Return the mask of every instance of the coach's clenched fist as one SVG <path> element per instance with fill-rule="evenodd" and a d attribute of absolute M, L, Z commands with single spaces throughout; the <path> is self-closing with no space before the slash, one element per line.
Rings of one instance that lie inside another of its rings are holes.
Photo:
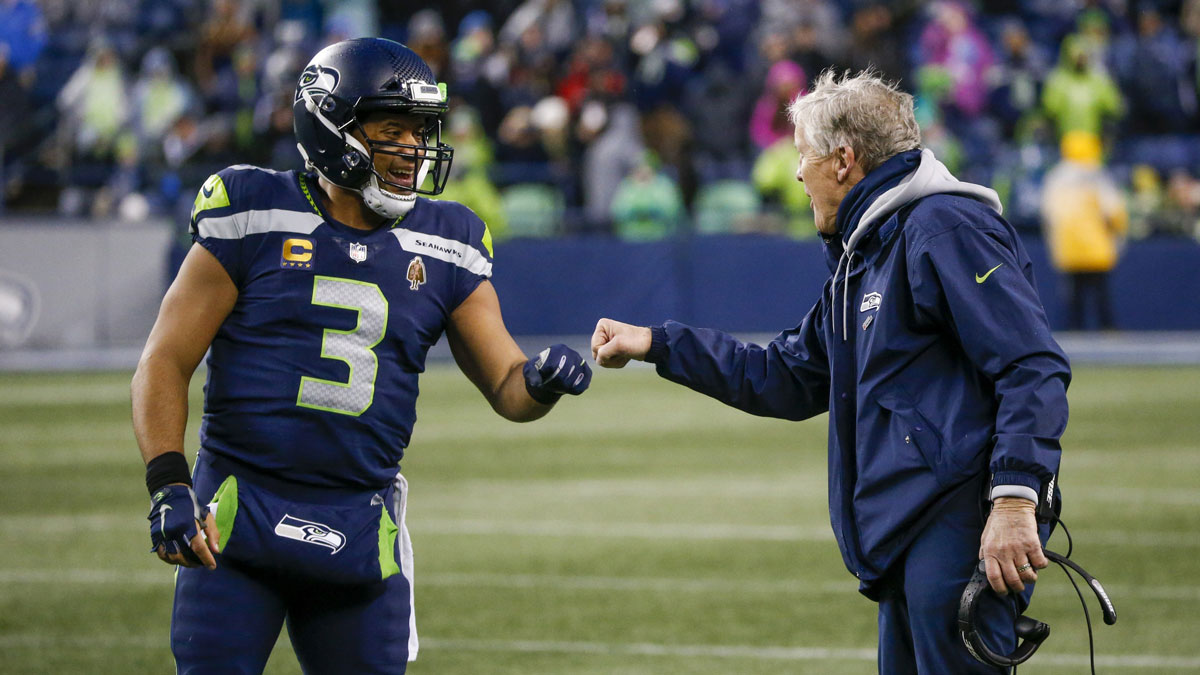
<path fill-rule="evenodd" d="M 598 322 L 591 340 L 592 356 L 600 366 L 611 368 L 622 368 L 630 359 L 644 360 L 651 346 L 651 330 L 647 327 L 635 326 L 602 317 Z"/>

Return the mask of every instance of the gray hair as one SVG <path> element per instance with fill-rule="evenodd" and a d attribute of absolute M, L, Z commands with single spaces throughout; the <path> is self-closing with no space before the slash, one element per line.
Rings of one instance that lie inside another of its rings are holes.
<path fill-rule="evenodd" d="M 789 106 L 788 112 L 791 123 L 802 128 L 806 142 L 820 158 L 830 155 L 839 147 L 849 146 L 854 149 L 857 161 L 865 171 L 870 171 L 897 153 L 919 148 L 921 144 L 920 129 L 915 119 L 913 97 L 899 89 L 896 83 L 884 80 L 875 70 L 869 68 L 856 74 L 847 71 L 839 78 L 834 69 L 828 69 L 819 76 L 810 91 L 797 97 Z"/>

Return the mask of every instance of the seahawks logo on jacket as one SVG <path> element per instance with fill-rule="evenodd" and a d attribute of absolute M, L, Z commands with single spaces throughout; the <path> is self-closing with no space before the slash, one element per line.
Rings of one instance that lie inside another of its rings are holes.
<path fill-rule="evenodd" d="M 285 514 L 274 530 L 275 534 L 282 537 L 326 547 L 331 549 L 331 556 L 337 553 L 345 546 L 346 538 L 344 534 L 323 524 L 298 518 Z"/>
<path fill-rule="evenodd" d="M 882 296 L 879 292 L 872 292 L 864 295 L 860 308 L 860 312 L 864 312 L 877 309 L 881 306 Z"/>

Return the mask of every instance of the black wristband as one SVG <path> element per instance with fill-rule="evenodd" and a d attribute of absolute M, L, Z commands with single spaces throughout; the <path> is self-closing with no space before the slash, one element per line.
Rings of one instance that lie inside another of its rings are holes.
<path fill-rule="evenodd" d="M 152 459 L 146 466 L 146 485 L 151 497 L 160 488 L 169 484 L 182 483 L 192 487 L 192 482 L 186 458 L 182 452 L 168 451 Z"/>

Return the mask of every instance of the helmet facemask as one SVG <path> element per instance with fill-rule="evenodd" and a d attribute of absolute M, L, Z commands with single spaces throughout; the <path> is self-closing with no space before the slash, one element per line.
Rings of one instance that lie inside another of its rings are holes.
<path fill-rule="evenodd" d="M 361 189 L 365 202 L 376 212 L 387 217 L 400 217 L 415 205 L 416 195 L 437 195 L 443 191 L 448 177 L 454 149 L 441 142 L 441 120 L 439 114 L 417 114 L 425 119 L 417 144 L 408 144 L 391 141 L 373 139 L 367 136 L 361 122 L 357 122 L 357 128 L 361 137 L 366 139 L 366 149 L 362 145 L 356 135 L 347 134 L 347 144 L 369 157 L 370 176 Z M 408 180 L 392 178 L 379 172 L 374 159 L 380 156 L 400 157 L 415 168 Z M 427 178 L 430 184 L 426 186 Z"/>

